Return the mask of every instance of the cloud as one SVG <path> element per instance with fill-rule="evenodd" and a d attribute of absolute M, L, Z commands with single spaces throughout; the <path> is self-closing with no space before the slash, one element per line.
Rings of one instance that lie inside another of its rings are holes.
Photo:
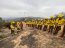
<path fill-rule="evenodd" d="M 7 16 L 14 17 L 12 16 L 19 17 L 25 17 L 29 16 L 40 17 L 50 17 L 48 16 L 56 14 L 60 12 L 65 12 L 65 0 L 0 0 L 0 16 L 5 17 L 9 17 Z"/>

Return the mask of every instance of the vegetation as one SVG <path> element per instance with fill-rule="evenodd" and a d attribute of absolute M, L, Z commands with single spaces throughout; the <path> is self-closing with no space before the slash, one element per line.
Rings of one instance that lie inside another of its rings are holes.
<path fill-rule="evenodd" d="M 0 17 L 0 28 L 1 28 L 5 25 L 5 21 Z"/>

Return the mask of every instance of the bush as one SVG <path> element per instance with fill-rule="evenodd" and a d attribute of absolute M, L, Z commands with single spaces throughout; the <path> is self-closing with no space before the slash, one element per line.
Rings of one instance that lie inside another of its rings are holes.
<path fill-rule="evenodd" d="M 4 26 L 5 22 L 0 16 L 0 28 L 2 28 Z"/>

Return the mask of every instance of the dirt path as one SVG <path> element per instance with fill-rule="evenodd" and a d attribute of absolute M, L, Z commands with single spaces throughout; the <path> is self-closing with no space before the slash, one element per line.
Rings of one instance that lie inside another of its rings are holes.
<path fill-rule="evenodd" d="M 25 27 L 24 25 L 24 30 L 20 32 L 20 34 L 14 36 L 10 36 L 10 37 L 4 40 L 0 41 L 0 48 L 65 48 L 65 40 L 61 40 L 57 38 L 50 34 L 48 34 L 48 33 L 41 30 L 34 29 L 29 27 Z"/>
<path fill-rule="evenodd" d="M 24 35 L 20 37 L 20 43 L 19 43 L 17 48 L 65 48 L 65 40 L 61 40 L 57 38 L 52 35 L 51 35 L 46 32 L 44 32 L 40 30 L 33 30 L 33 29 L 29 31 Z M 29 32 L 29 33 L 28 34 L 28 32 Z"/>

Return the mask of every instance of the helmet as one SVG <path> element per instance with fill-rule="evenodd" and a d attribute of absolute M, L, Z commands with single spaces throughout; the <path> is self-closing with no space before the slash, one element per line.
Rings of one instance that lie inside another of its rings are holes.
<path fill-rule="evenodd" d="M 14 24 L 16 22 L 12 21 L 11 20 L 11 24 Z"/>
<path fill-rule="evenodd" d="M 54 16 L 50 16 L 50 18 L 54 18 Z"/>
<path fill-rule="evenodd" d="M 65 15 L 61 13 L 60 14 L 59 12 L 58 17 L 63 17 Z"/>

